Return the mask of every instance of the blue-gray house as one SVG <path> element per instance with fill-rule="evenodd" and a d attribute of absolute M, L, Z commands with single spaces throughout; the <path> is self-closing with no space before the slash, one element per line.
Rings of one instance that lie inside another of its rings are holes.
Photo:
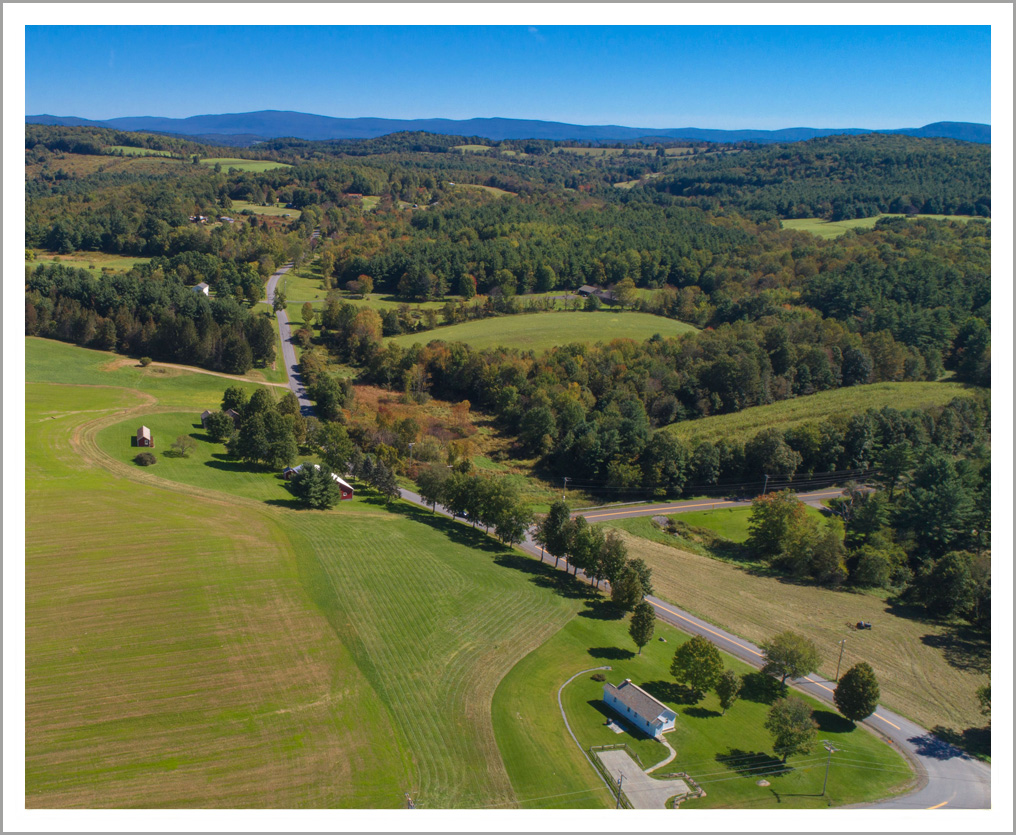
<path fill-rule="evenodd" d="M 620 716 L 628 722 L 654 738 L 660 738 L 665 731 L 673 730 L 675 726 L 676 713 L 633 683 L 629 678 L 616 687 L 608 682 L 604 686 L 603 701 Z"/>

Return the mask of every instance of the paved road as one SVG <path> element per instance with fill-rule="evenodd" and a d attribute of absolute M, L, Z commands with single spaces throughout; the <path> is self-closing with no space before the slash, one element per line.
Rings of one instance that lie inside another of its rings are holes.
<path fill-rule="evenodd" d="M 282 307 L 276 314 L 282 346 L 283 360 L 287 373 L 290 388 L 298 399 L 302 414 L 309 415 L 313 413 L 313 404 L 308 396 L 300 374 L 298 362 L 292 340 L 292 335 L 286 309 Z M 277 285 L 280 278 L 293 268 L 294 264 L 287 264 L 281 268 L 269 278 L 266 288 L 266 300 L 269 305 L 273 304 Z"/>
<path fill-rule="evenodd" d="M 904 796 L 868 805 L 880 808 L 911 809 L 991 809 L 991 773 L 990 768 L 912 722 L 880 706 L 864 724 L 891 740 L 913 763 L 919 780 L 917 789 Z M 761 652 L 755 645 L 698 618 L 665 601 L 648 597 L 660 619 L 689 633 L 703 636 L 723 650 L 756 667 L 761 667 Z M 597 522 L 648 515 L 670 514 L 716 507 L 742 507 L 750 505 L 750 500 L 719 499 L 713 500 L 694 500 L 619 508 L 603 508 L 578 511 L 588 519 Z M 311 413 L 312 405 L 300 380 L 286 313 L 283 309 L 278 315 L 284 355 L 291 388 L 297 396 L 305 414 Z M 830 704 L 835 683 L 813 676 L 791 682 L 791 686 Z M 798 494 L 800 500 L 813 503 L 840 495 L 842 490 L 824 489 Z M 542 560 L 542 551 L 529 530 L 519 547 Z M 267 289 L 268 303 L 272 302 L 277 282 L 293 265 L 286 265 L 270 278 Z M 428 507 L 417 493 L 402 488 L 401 498 L 420 506 Z M 445 507 L 437 504 L 436 513 L 455 518 Z M 569 565 L 562 559 L 558 567 L 566 571 Z M 578 575 L 588 581 L 583 572 Z"/>

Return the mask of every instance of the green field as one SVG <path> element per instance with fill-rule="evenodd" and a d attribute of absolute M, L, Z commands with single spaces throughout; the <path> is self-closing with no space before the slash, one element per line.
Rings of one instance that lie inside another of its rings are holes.
<path fill-rule="evenodd" d="M 129 146 L 113 145 L 115 146 L 109 146 L 108 150 L 116 155 L 121 154 L 128 156 L 151 156 L 172 157 L 173 155 L 170 151 L 158 150 Z"/>
<path fill-rule="evenodd" d="M 248 172 L 262 172 L 275 169 L 293 167 L 288 164 L 267 160 L 254 160 L 238 158 L 201 158 L 200 163 L 212 167 L 217 164 L 221 165 L 223 171 L 227 171 L 231 168 Z"/>
<path fill-rule="evenodd" d="M 137 257 L 116 255 L 99 252 L 86 252 L 80 251 L 67 254 L 60 254 L 55 252 L 37 251 L 32 261 L 26 261 L 26 267 L 34 268 L 38 263 L 58 263 L 78 269 L 85 269 L 94 276 L 101 277 L 104 268 L 110 269 L 117 272 L 128 272 L 134 265 L 147 263 L 150 259 L 146 257 Z"/>
<path fill-rule="evenodd" d="M 870 408 L 877 409 L 888 406 L 899 410 L 920 409 L 946 404 L 956 397 L 972 397 L 976 390 L 960 383 L 944 382 L 900 382 L 896 383 L 877 383 L 830 390 L 762 406 L 753 407 L 734 413 L 713 416 L 672 424 L 665 428 L 687 442 L 711 441 L 734 437 L 745 442 L 763 429 L 774 428 L 785 430 L 806 423 L 817 422 L 837 415 L 858 413 Z"/>
<path fill-rule="evenodd" d="M 499 196 L 518 196 L 515 192 L 504 190 L 499 188 L 475 184 L 461 183 L 449 183 L 447 184 L 457 189 L 463 189 L 480 191 Z"/>
<path fill-rule="evenodd" d="M 871 229 L 879 219 L 886 217 L 898 217 L 925 218 L 937 220 L 951 220 L 963 222 L 975 219 L 986 220 L 990 223 L 990 219 L 963 215 L 921 215 L 882 214 L 867 218 L 853 219 L 833 222 L 818 218 L 785 219 L 781 221 L 782 227 L 788 229 L 807 231 L 826 239 L 835 238 L 852 229 Z"/>
<path fill-rule="evenodd" d="M 232 200 L 232 212 L 239 214 L 245 211 L 249 211 L 256 215 L 261 215 L 277 217 L 288 217 L 295 220 L 301 217 L 302 211 L 298 209 L 289 209 L 285 208 L 285 204 L 280 203 L 272 206 L 265 206 L 247 201 L 239 200 Z"/>
<path fill-rule="evenodd" d="M 466 144 L 462 145 L 453 146 L 453 150 L 475 153 L 481 153 L 492 150 L 492 146 L 475 144 Z"/>
<path fill-rule="evenodd" d="M 678 712 L 677 728 L 666 736 L 678 753 L 675 760 L 659 773 L 687 772 L 706 789 L 707 797 L 684 802 L 682 809 L 723 808 L 820 808 L 878 798 L 904 786 L 912 776 L 904 758 L 863 729 L 854 727 L 825 706 L 812 700 L 823 739 L 830 739 L 842 752 L 834 766 L 827 798 L 820 797 L 825 760 L 824 751 L 790 757 L 791 772 L 769 777 L 771 788 L 756 786 L 761 771 L 773 769 L 771 736 L 762 728 L 768 706 L 766 697 L 742 698 L 722 717 L 714 693 L 695 706 L 684 702 L 673 687 L 669 667 L 675 649 L 689 637 L 657 621 L 655 636 L 638 656 L 627 632 L 627 619 L 619 620 L 605 603 L 588 602 L 586 610 L 512 669 L 496 690 L 493 706 L 495 735 L 521 806 L 550 808 L 613 807 L 613 798 L 566 731 L 557 703 L 558 688 L 577 672 L 606 664 L 613 668 L 604 675 L 615 685 L 627 677 L 654 693 Z M 645 767 L 662 760 L 667 752 L 659 743 L 627 733 L 617 735 L 605 728 L 601 702 L 604 684 L 591 680 L 591 673 L 580 676 L 565 688 L 561 698 L 571 726 L 583 747 L 625 743 L 637 753 Z M 724 655 L 725 665 L 739 673 L 751 673 L 750 667 Z M 728 764 L 725 757 L 747 757 Z M 745 774 L 746 761 L 754 770 Z"/>
<path fill-rule="evenodd" d="M 201 451 L 184 460 L 164 456 L 170 436 L 192 431 L 199 411 L 218 401 L 226 380 L 187 372 L 166 377 L 119 365 L 115 356 L 31 338 L 26 340 L 28 385 L 26 611 L 27 805 L 34 807 L 164 807 L 395 808 L 410 791 L 420 808 L 512 806 L 516 799 L 494 740 L 490 704 L 496 684 L 513 665 L 570 620 L 579 604 L 545 581 L 536 562 L 508 552 L 480 533 L 400 503 L 390 511 L 366 494 L 329 512 L 293 511 L 285 488 L 269 473 L 209 466 L 222 449 L 199 438 Z M 130 462 L 129 435 L 142 420 L 156 429 L 156 466 L 142 469 Z"/>
<path fill-rule="evenodd" d="M 555 346 L 578 342 L 607 342 L 614 339 L 627 338 L 643 341 L 658 333 L 665 336 L 674 336 L 695 331 L 691 325 L 645 313 L 603 310 L 595 312 L 573 312 L 557 311 L 509 316 L 473 321 L 451 326 L 438 328 L 421 334 L 407 334 L 391 338 L 403 347 L 438 339 L 448 342 L 459 341 L 467 343 L 477 350 L 499 346 L 513 347 L 540 352 Z"/>

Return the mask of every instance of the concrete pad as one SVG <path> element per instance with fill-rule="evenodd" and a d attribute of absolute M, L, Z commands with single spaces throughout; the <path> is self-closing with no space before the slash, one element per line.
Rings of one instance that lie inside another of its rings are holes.
<path fill-rule="evenodd" d="M 623 776 L 622 789 L 635 809 L 666 809 L 666 801 L 673 796 L 689 794 L 690 790 L 684 780 L 673 778 L 662 780 L 653 779 L 642 771 L 634 760 L 622 749 L 595 751 L 616 785 L 619 776 Z"/>

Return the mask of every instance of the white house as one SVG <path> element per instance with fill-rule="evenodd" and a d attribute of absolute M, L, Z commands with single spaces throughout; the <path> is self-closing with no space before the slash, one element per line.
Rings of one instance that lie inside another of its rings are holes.
<path fill-rule="evenodd" d="M 193 287 L 192 291 L 204 294 L 205 296 L 209 296 L 209 286 L 206 282 L 201 282 Z"/>
<path fill-rule="evenodd" d="M 664 732 L 675 729 L 676 713 L 633 683 L 627 678 L 623 683 L 616 687 L 608 682 L 604 686 L 603 701 L 622 718 L 654 738 L 660 738 Z"/>

